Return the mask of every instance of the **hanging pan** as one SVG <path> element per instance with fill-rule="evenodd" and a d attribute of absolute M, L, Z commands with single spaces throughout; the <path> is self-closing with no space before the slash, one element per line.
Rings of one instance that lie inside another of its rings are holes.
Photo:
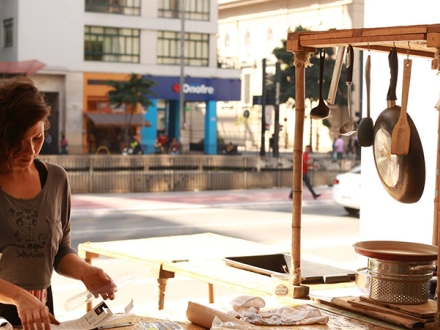
<path fill-rule="evenodd" d="M 387 103 L 388 107 L 379 115 L 375 123 L 373 134 L 374 138 L 373 145 L 373 151 L 376 168 L 381 181 L 388 194 L 396 200 L 403 203 L 414 203 L 418 201 L 423 193 L 425 182 L 425 166 L 424 153 L 418 132 L 410 116 L 406 114 L 410 130 L 409 134 L 410 138 L 408 154 L 404 155 L 391 153 L 391 139 L 394 128 L 399 119 L 401 111 L 401 107 L 396 105 L 396 91 L 398 64 L 397 59 L 397 51 L 394 47 L 389 54 L 389 62 L 391 75 L 390 84 L 387 96 Z M 409 79 L 409 75 L 405 75 L 406 78 Z M 403 99 L 408 98 L 404 94 Z"/>

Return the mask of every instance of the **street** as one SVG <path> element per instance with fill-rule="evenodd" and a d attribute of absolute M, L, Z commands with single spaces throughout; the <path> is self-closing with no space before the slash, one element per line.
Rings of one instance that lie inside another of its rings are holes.
<path fill-rule="evenodd" d="M 292 201 L 288 197 L 289 189 L 211 191 L 93 195 L 72 195 L 72 247 L 77 248 L 78 244 L 88 241 L 105 241 L 192 234 L 208 232 L 254 241 L 274 246 L 281 252 L 291 252 Z M 356 269 L 360 267 L 357 255 L 351 245 L 358 241 L 359 218 L 348 215 L 343 208 L 335 204 L 331 199 L 331 187 L 318 187 L 315 189 L 323 195 L 315 201 L 308 191 L 304 190 L 301 255 L 303 259 L 347 269 Z M 149 268 L 144 266 L 124 261 L 106 258 L 94 259 L 94 265 L 102 267 L 114 280 L 132 273 L 136 278 L 135 282 L 120 288 L 115 301 L 108 303 L 113 312 L 122 311 L 127 303 L 134 298 L 134 313 L 143 314 L 157 310 L 156 280 L 149 276 Z M 168 281 L 165 305 L 165 310 L 184 305 L 190 300 L 203 303 L 207 303 L 208 284 L 178 276 Z M 72 311 L 65 311 L 64 302 L 74 295 L 84 291 L 82 283 L 55 274 L 53 282 L 56 316 L 61 321 L 82 316 L 85 310 L 85 305 Z M 215 286 L 215 300 L 229 300 L 240 293 Z"/>

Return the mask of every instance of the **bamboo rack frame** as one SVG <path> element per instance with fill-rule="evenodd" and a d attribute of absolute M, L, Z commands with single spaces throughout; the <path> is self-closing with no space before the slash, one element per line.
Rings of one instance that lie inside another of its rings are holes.
<path fill-rule="evenodd" d="M 327 47 L 341 47 L 350 45 L 357 49 L 389 52 L 390 47 L 396 47 L 398 53 L 424 57 L 432 59 L 431 69 L 440 70 L 440 24 L 428 25 L 400 26 L 391 27 L 355 29 L 315 32 L 311 31 L 288 33 L 286 49 L 295 54 L 296 86 L 296 93 L 295 97 L 296 105 L 293 159 L 293 182 L 292 189 L 293 193 L 292 232 L 292 274 L 301 275 L 300 263 L 301 259 L 301 228 L 302 206 L 302 154 L 304 125 L 305 81 L 305 70 L 308 61 L 307 54 L 315 53 L 318 48 Z M 440 239 L 440 232 L 438 223 L 439 211 L 439 183 L 440 161 L 440 115 L 439 118 L 435 196 L 434 207 L 433 236 L 433 244 L 438 246 Z M 426 327 L 433 329 L 440 329 L 440 299 L 437 299 L 437 311 L 434 324 Z M 294 285 L 299 286 L 301 282 L 300 276 L 294 276 Z M 440 265 L 440 248 L 436 265 Z M 437 285 L 437 296 L 439 296 L 440 285 Z M 297 63 L 297 57 L 301 59 Z"/>

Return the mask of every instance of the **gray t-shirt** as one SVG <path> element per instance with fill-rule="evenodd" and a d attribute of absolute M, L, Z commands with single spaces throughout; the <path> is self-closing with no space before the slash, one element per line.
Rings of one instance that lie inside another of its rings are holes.
<path fill-rule="evenodd" d="M 0 278 L 10 282 L 24 289 L 31 290 L 38 290 L 45 289 L 50 286 L 53 269 L 57 269 L 58 262 L 67 254 L 76 253 L 71 247 L 70 226 L 70 213 L 71 209 L 70 190 L 67 174 L 63 168 L 55 164 L 47 163 L 48 167 L 48 173 L 46 183 L 38 195 L 30 199 L 21 199 L 13 197 L 0 189 L 0 252 L 2 256 L 0 260 Z"/>

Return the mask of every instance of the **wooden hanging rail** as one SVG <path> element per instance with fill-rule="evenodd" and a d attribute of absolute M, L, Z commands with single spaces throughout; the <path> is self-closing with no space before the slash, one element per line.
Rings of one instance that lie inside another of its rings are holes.
<path fill-rule="evenodd" d="M 326 47 L 336 47 L 340 46 L 351 45 L 356 48 L 374 50 L 388 52 L 390 48 L 395 46 L 398 52 L 415 56 L 420 56 L 429 58 L 433 58 L 438 46 L 440 48 L 440 23 L 433 25 L 423 25 L 357 29 L 343 30 L 336 30 L 312 32 L 309 31 L 289 33 L 287 43 L 286 49 L 292 52 L 299 51 L 314 52 L 317 48 Z"/>

